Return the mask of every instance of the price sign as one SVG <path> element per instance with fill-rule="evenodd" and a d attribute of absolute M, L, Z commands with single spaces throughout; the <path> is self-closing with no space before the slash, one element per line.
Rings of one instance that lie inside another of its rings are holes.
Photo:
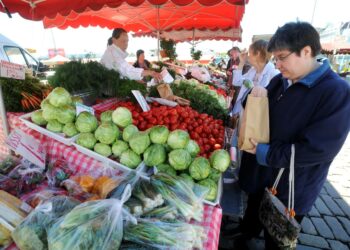
<path fill-rule="evenodd" d="M 46 154 L 42 144 L 37 140 L 33 137 L 27 134 L 20 130 L 16 129 L 14 129 L 6 140 L 6 144 L 8 145 L 10 149 L 23 156 L 23 157 L 39 167 L 45 168 L 45 166 Z"/>
<path fill-rule="evenodd" d="M 145 112 L 150 111 L 150 109 L 149 105 L 148 105 L 146 100 L 143 95 L 142 95 L 140 91 L 136 90 L 132 90 L 132 92 L 142 109 L 144 113 Z"/>
<path fill-rule="evenodd" d="M 167 70 L 167 69 L 164 68 L 160 74 L 161 74 L 162 78 L 162 79 L 164 82 L 169 84 L 173 82 L 174 80 L 174 79 Z"/>
<path fill-rule="evenodd" d="M 0 76 L 6 78 L 10 78 L 24 80 L 25 78 L 25 67 L 22 65 L 16 64 L 1 60 L 0 63 Z"/>
<path fill-rule="evenodd" d="M 84 105 L 80 103 L 76 103 L 76 115 L 80 114 L 80 113 L 85 111 L 91 113 L 93 116 L 94 114 L 94 109 L 91 107 Z"/>

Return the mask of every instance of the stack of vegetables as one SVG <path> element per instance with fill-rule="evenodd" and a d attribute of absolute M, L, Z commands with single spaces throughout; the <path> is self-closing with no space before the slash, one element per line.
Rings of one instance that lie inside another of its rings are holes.
<path fill-rule="evenodd" d="M 36 111 L 32 113 L 31 118 L 32 122 L 36 124 L 41 126 L 45 126 L 50 131 L 58 133 L 64 133 L 67 137 L 71 137 L 79 133 L 74 123 L 76 116 L 76 111 L 75 102 L 81 102 L 80 98 L 71 97 L 71 95 L 63 88 L 57 86 L 41 103 L 41 109 Z"/>

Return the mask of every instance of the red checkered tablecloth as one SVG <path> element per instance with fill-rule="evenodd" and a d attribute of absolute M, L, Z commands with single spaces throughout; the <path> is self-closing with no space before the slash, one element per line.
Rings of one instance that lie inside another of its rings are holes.
<path fill-rule="evenodd" d="M 100 162 L 76 150 L 74 146 L 67 146 L 55 140 L 42 135 L 39 133 L 30 129 L 17 118 L 22 114 L 14 114 L 10 113 L 8 116 L 10 127 L 12 129 L 19 128 L 40 140 L 45 144 L 47 155 L 50 161 L 54 161 L 58 159 L 62 159 L 66 160 L 70 167 L 74 169 L 75 173 L 87 174 L 95 174 L 102 173 L 107 168 Z M 219 238 L 222 214 L 222 210 L 220 207 L 216 207 L 205 205 L 204 208 L 204 221 L 202 222 L 207 236 L 204 245 L 204 249 L 210 250 L 214 250 L 218 249 Z M 15 246 L 11 246 L 6 250 L 12 250 L 17 249 Z"/>

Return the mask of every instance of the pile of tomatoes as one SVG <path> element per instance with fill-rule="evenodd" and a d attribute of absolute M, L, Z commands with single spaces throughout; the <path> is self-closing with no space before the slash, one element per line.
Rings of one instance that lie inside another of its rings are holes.
<path fill-rule="evenodd" d="M 204 157 L 209 157 L 211 152 L 215 150 L 223 147 L 224 139 L 224 128 L 222 120 L 218 120 L 207 114 L 201 114 L 189 107 L 175 106 L 177 107 L 170 107 L 161 105 L 155 102 L 150 105 L 151 110 L 147 112 L 143 112 L 139 106 L 131 102 L 119 102 L 117 106 L 122 106 L 127 108 L 132 112 L 133 120 L 133 124 L 143 131 L 157 125 L 164 125 L 171 130 L 180 129 L 185 130 L 189 133 L 191 138 L 197 142 L 201 150 L 200 155 Z"/>

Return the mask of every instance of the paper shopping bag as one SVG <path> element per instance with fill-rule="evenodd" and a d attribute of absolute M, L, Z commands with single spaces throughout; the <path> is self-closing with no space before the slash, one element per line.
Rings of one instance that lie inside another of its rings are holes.
<path fill-rule="evenodd" d="M 254 97 L 248 94 L 248 97 L 245 108 L 243 114 L 241 126 L 239 132 L 238 145 L 241 150 L 248 150 L 254 148 L 254 145 L 250 142 L 250 138 L 255 139 L 259 143 L 269 143 L 269 114 L 268 97 Z"/>
<path fill-rule="evenodd" d="M 169 85 L 170 84 L 163 83 L 165 84 L 161 84 L 157 86 L 157 89 L 159 94 L 161 98 L 168 99 L 166 98 L 173 95 L 173 92 Z"/>

